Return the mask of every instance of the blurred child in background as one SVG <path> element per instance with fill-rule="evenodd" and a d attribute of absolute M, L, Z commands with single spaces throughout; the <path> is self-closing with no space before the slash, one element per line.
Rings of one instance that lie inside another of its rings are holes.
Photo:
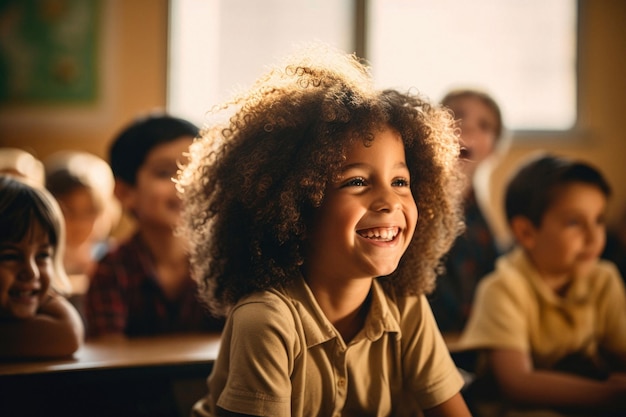
<path fill-rule="evenodd" d="M 506 145 L 503 122 L 499 106 L 491 96 L 479 90 L 465 89 L 451 91 L 442 99 L 442 104 L 452 110 L 461 132 L 461 168 L 467 179 L 464 202 L 466 228 L 463 234 L 457 238 L 453 246 L 444 258 L 445 272 L 437 279 L 437 286 L 430 298 L 431 306 L 441 332 L 461 332 L 471 311 L 472 301 L 477 283 L 485 275 L 493 270 L 496 259 L 500 252 L 488 221 L 490 212 L 484 210 L 482 205 L 488 197 L 479 198 L 479 193 L 489 186 L 482 171 L 493 157 L 502 153 Z"/>
<path fill-rule="evenodd" d="M 124 128 L 110 146 L 110 163 L 115 179 L 115 194 L 124 210 L 131 214 L 137 226 L 134 235 L 107 254 L 98 264 L 91 279 L 85 302 L 88 336 L 115 335 L 135 336 L 188 331 L 221 330 L 223 322 L 212 317 L 197 298 L 197 285 L 190 275 L 187 238 L 174 234 L 181 216 L 182 203 L 177 193 L 173 179 L 193 140 L 198 135 L 198 128 L 188 121 L 165 114 L 155 114 L 135 120 Z"/>
<path fill-rule="evenodd" d="M 87 289 L 89 276 L 93 274 L 96 262 L 100 260 L 109 249 L 112 243 L 110 233 L 119 218 L 119 206 L 114 196 L 114 178 L 108 163 L 95 155 L 79 151 L 63 151 L 52 154 L 44 160 L 46 175 L 46 187 L 57 200 L 63 212 L 67 233 L 64 266 L 73 284 L 74 293 L 84 294 Z"/>
<path fill-rule="evenodd" d="M 598 170 L 584 162 L 547 154 L 534 157 L 521 166 L 506 188 L 506 215 L 517 245 L 510 253 L 498 259 L 496 270 L 479 282 L 472 313 L 458 346 L 464 349 L 478 349 L 485 361 L 478 370 L 479 378 L 466 393 L 482 416 L 536 416 L 540 409 L 551 415 L 565 415 L 626 416 L 626 295 L 622 279 L 613 262 L 598 260 L 605 243 L 605 216 L 610 190 L 609 185 Z"/>
<path fill-rule="evenodd" d="M 0 175 L 0 265 L 0 357 L 18 358 L 33 357 L 58 357 L 71 355 L 82 345 L 84 329 L 78 313 L 62 294 L 67 293 L 71 288 L 63 267 L 64 225 L 61 211 L 53 197 L 43 187 L 34 187 L 12 176 Z"/>

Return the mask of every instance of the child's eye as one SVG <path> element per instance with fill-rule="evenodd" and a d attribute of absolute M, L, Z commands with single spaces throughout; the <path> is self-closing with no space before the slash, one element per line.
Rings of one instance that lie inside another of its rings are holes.
<path fill-rule="evenodd" d="M 170 179 L 176 176 L 176 172 L 168 169 L 169 170 L 157 170 L 155 173 L 155 175 L 159 178 Z"/>
<path fill-rule="evenodd" d="M 580 225 L 582 223 L 576 219 L 566 219 L 565 224 L 569 227 L 576 227 Z"/>
<path fill-rule="evenodd" d="M 19 259 L 19 255 L 17 252 L 11 251 L 0 251 L 0 262 L 9 262 L 16 261 Z"/>
<path fill-rule="evenodd" d="M 479 127 L 481 131 L 490 133 L 495 132 L 495 129 L 493 125 L 487 121 L 482 121 L 480 122 L 479 123 Z"/>
<path fill-rule="evenodd" d="M 172 178 L 176 176 L 177 171 L 177 167 L 173 167 L 168 165 L 161 166 L 155 166 L 151 167 L 151 175 L 157 178 L 170 180 Z"/>
<path fill-rule="evenodd" d="M 37 260 L 42 261 L 49 259 L 52 257 L 52 253 L 51 250 L 45 250 L 37 253 L 36 258 L 37 256 Z"/>
<path fill-rule="evenodd" d="M 396 178 L 398 179 L 394 179 L 392 183 L 392 186 L 397 187 L 408 187 L 410 186 L 410 182 L 408 179 L 404 178 Z"/>
<path fill-rule="evenodd" d="M 342 184 L 342 188 L 345 187 L 362 187 L 367 185 L 367 183 L 365 179 L 361 177 L 357 177 L 349 179 Z"/>

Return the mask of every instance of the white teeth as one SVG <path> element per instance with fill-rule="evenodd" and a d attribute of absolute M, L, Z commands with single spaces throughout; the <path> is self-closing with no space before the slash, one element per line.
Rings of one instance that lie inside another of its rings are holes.
<path fill-rule="evenodd" d="M 377 228 L 369 229 L 362 231 L 358 232 L 360 235 L 369 239 L 373 239 L 383 241 L 390 241 L 394 239 L 400 231 L 396 226 L 392 228 Z"/>

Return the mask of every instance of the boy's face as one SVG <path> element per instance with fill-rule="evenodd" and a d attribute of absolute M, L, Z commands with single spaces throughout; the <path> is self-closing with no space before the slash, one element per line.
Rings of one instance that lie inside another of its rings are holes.
<path fill-rule="evenodd" d="M 453 110 L 455 119 L 461 119 L 461 139 L 462 145 L 465 149 L 464 157 L 462 168 L 465 174 L 470 178 L 473 176 L 477 166 L 493 152 L 497 138 L 496 133 L 498 122 L 497 117 L 493 110 L 478 97 L 459 97 L 452 100 L 447 106 Z"/>
<path fill-rule="evenodd" d="M 607 200 L 605 196 L 597 186 L 581 182 L 574 182 L 559 188 L 552 204 L 544 214 L 540 227 L 536 228 L 531 226 L 531 230 L 523 246 L 525 246 L 539 271 L 544 275 L 551 276 L 585 274 L 598 259 L 603 249 L 605 242 L 605 215 Z"/>
<path fill-rule="evenodd" d="M 90 240 L 97 219 L 99 214 L 99 210 L 89 189 L 85 187 L 78 187 L 63 195 L 56 197 L 63 212 L 66 226 L 66 243 L 68 248 L 77 247 L 87 242 L 91 243 Z"/>
<path fill-rule="evenodd" d="M 20 242 L 0 242 L 0 316 L 24 319 L 34 316 L 47 292 L 50 285 L 51 276 L 54 276 L 53 259 L 54 249 L 49 241 L 49 236 L 39 224 L 35 224 Z"/>
<path fill-rule="evenodd" d="M 181 202 L 172 179 L 176 177 L 179 163 L 185 160 L 183 153 L 187 152 L 194 139 L 190 135 L 159 145 L 151 150 L 137 172 L 135 185 L 129 188 L 121 200 L 124 207 L 134 213 L 141 228 L 148 227 L 154 229 L 160 229 L 173 230 L 179 223 L 181 211 Z"/>
<path fill-rule="evenodd" d="M 394 271 L 412 238 L 418 217 L 417 207 L 410 189 L 410 176 L 405 159 L 404 146 L 399 134 L 389 129 L 376 134 L 372 145 L 366 148 L 361 141 L 356 141 L 347 152 L 345 164 L 339 181 L 329 184 L 321 206 L 318 210 L 311 233 L 308 266 L 309 279 L 312 275 L 333 279 L 369 278 L 387 275 Z"/>

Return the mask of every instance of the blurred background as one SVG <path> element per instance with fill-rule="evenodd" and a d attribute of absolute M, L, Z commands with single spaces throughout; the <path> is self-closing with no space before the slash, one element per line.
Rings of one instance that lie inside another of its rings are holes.
<path fill-rule="evenodd" d="M 436 103 L 449 88 L 472 87 L 487 90 L 501 105 L 511 143 L 507 153 L 489 168 L 486 182 L 495 231 L 504 240 L 507 234 L 501 209 L 502 189 L 511 170 L 527 155 L 540 149 L 585 159 L 601 168 L 615 189 L 609 212 L 609 224 L 619 223 L 626 208 L 626 170 L 623 159 L 626 154 L 626 135 L 623 124 L 626 101 L 626 1 L 616 0 L 349 0 L 0 0 L 0 146 L 23 148 L 42 160 L 58 150 L 82 150 L 107 158 L 108 145 L 117 132 L 135 117 L 161 108 L 203 125 L 206 111 L 239 88 L 245 88 L 270 64 L 297 44 L 319 39 L 368 60 L 377 86 L 416 90 Z"/>

